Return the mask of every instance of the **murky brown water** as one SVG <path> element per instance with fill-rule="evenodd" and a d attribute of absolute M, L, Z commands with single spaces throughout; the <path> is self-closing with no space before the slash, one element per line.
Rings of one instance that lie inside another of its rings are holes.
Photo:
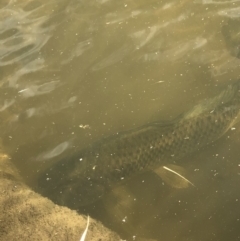
<path fill-rule="evenodd" d="M 240 72 L 239 50 L 240 46 L 240 1 L 186 0 L 181 1 L 131 0 L 121 1 L 105 0 L 85 1 L 79 0 L 20 1 L 0 1 L 0 89 L 1 133 L 2 143 L 28 184 L 34 189 L 39 172 L 61 159 L 102 137 L 156 120 L 168 120 L 187 110 L 199 101 L 217 93 L 220 85 L 224 86 L 239 78 Z M 184 190 L 175 190 L 165 185 L 155 176 L 147 174 L 134 179 L 117 193 L 123 195 L 116 202 L 111 195 L 104 201 L 82 211 L 91 213 L 128 240 L 138 240 L 139 236 L 161 241 L 210 240 L 240 240 L 240 194 L 239 125 L 213 145 L 189 157 L 185 166 L 189 178 L 197 187 Z"/>

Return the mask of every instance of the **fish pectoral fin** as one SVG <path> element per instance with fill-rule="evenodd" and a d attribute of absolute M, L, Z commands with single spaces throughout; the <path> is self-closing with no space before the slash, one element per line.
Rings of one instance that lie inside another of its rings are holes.
<path fill-rule="evenodd" d="M 185 171 L 184 168 L 180 167 L 181 166 L 173 165 L 172 164 L 167 166 L 162 166 L 158 168 L 153 170 L 157 175 L 161 177 L 161 179 L 171 186 L 175 188 L 186 188 L 190 185 L 194 186 L 195 185 L 186 178 L 184 176 Z"/>

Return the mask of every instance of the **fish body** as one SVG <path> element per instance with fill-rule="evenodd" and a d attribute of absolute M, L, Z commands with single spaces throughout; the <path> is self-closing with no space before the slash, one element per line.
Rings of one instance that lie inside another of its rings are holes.
<path fill-rule="evenodd" d="M 175 120 L 168 123 L 156 122 L 147 124 L 143 126 L 118 134 L 100 140 L 66 160 L 62 160 L 41 175 L 39 179 L 39 185 L 43 193 L 59 204 L 72 203 L 81 206 L 91 203 L 99 199 L 105 192 L 127 179 L 142 172 L 149 170 L 155 170 L 162 166 L 170 164 L 180 164 L 183 157 L 218 139 L 230 128 L 238 121 L 238 117 L 240 110 L 240 81 L 230 85 L 218 95 L 211 99 L 203 101 L 192 109 Z"/>

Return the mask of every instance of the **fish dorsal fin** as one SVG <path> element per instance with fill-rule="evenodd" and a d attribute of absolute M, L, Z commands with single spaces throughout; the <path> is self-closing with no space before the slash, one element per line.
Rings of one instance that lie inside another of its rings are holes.
<path fill-rule="evenodd" d="M 224 90 L 218 95 L 212 98 L 202 101 L 198 104 L 195 106 L 189 111 L 184 114 L 184 119 L 188 119 L 194 117 L 199 116 L 201 113 L 209 111 L 209 112 L 213 111 L 222 104 L 224 104 L 233 99 L 235 95 L 239 88 L 238 83 L 234 83 L 236 84 L 228 85 L 226 89 Z"/>
<path fill-rule="evenodd" d="M 176 165 L 170 164 L 171 165 L 163 166 L 162 166 L 154 170 L 155 173 L 162 178 L 163 182 L 164 181 L 171 186 L 175 188 L 186 188 L 190 185 L 194 186 L 194 184 L 184 177 L 185 170 L 181 167 Z"/>

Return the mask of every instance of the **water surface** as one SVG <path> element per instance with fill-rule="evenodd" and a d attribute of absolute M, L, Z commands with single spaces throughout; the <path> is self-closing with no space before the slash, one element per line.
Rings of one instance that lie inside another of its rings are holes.
<path fill-rule="evenodd" d="M 85 1 L 81 0 L 35 1 L 13 0 L 0 2 L 0 86 L 1 136 L 3 148 L 9 153 L 28 185 L 35 187 L 39 173 L 61 159 L 85 147 L 103 137 L 157 120 L 169 120 L 186 111 L 199 101 L 217 94 L 220 88 L 239 78 L 240 72 L 240 61 L 239 57 L 240 39 L 239 17 L 240 1 L 185 0 L 181 1 L 132 0 L 121 1 L 105 0 Z M 183 190 L 176 190 L 166 186 L 159 178 L 148 174 L 138 177 L 107 198 L 101 203 L 91 206 L 89 212 L 128 240 L 136 240 L 142 237 L 158 240 L 195 240 L 240 240 L 238 228 L 240 220 L 239 203 L 240 198 L 239 183 L 240 179 L 239 154 L 239 124 L 219 141 L 187 158 L 184 167 L 187 171 L 187 176 L 197 187 Z"/>

